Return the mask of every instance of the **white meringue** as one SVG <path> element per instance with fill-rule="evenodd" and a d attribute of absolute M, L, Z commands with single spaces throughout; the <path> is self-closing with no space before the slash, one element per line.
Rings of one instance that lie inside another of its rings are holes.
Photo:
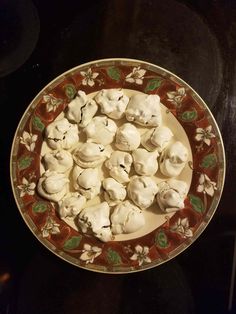
<path fill-rule="evenodd" d="M 92 199 L 100 193 L 101 183 L 101 179 L 100 177 L 97 169 L 91 168 L 83 169 L 78 166 L 73 167 L 72 177 L 73 185 L 76 190 L 77 190 L 84 196 L 88 199 Z"/>
<path fill-rule="evenodd" d="M 148 152 L 148 151 L 142 148 L 138 148 L 132 152 L 133 161 L 135 170 L 137 174 L 142 175 L 151 176 L 155 174 L 157 172 L 158 168 L 158 163 L 157 158 L 159 155 L 160 154 L 156 151 L 152 152 Z"/>
<path fill-rule="evenodd" d="M 110 216 L 110 210 L 109 206 L 107 202 L 103 202 L 97 205 L 85 208 L 80 212 L 78 220 L 78 224 L 81 229 L 83 233 L 91 232 L 102 241 L 105 242 L 112 240 L 113 237 L 111 232 L 109 214 Z"/>
<path fill-rule="evenodd" d="M 155 129 L 156 128 L 153 128 L 147 131 L 143 134 L 142 133 L 141 139 L 141 143 L 144 148 L 151 152 L 152 151 L 158 150 L 156 146 L 152 144 L 151 140 L 151 136 Z"/>
<path fill-rule="evenodd" d="M 184 199 L 186 198 L 187 192 L 187 184 L 183 181 L 172 179 L 170 179 L 170 180 L 162 182 L 158 184 L 159 190 L 156 197 L 158 203 L 162 211 L 167 213 L 176 211 L 180 209 L 184 208 Z"/>
<path fill-rule="evenodd" d="M 54 171 L 51 171 L 47 170 L 38 181 L 37 189 L 39 194 L 43 197 L 51 201 L 55 201 L 56 202 L 60 201 L 63 197 L 68 191 L 68 187 L 69 179 L 63 174 L 58 173 Z"/>
<path fill-rule="evenodd" d="M 129 98 L 124 94 L 123 90 L 119 89 L 102 89 L 95 97 L 95 99 L 100 106 L 101 108 L 101 112 L 109 117 L 113 119 L 119 119 L 123 117 L 128 103 L 129 102 Z"/>
<path fill-rule="evenodd" d="M 53 122 L 48 125 L 45 130 L 45 137 L 48 144 L 52 149 L 69 149 L 79 142 L 78 128 L 76 124 L 72 124 L 65 118 L 61 118 L 63 119 L 53 121 Z"/>
<path fill-rule="evenodd" d="M 115 207 L 114 211 L 111 216 L 112 230 L 113 234 L 129 233 L 133 233 L 141 228 L 145 225 L 145 218 L 142 211 L 136 206 L 134 204 L 127 200 L 127 201 L 121 203 Z"/>
<path fill-rule="evenodd" d="M 160 103 L 160 96 L 156 95 L 136 94 L 131 97 L 126 110 L 126 117 L 128 121 L 132 121 L 140 125 L 145 126 L 160 126 L 162 122 L 162 119 Z"/>
<path fill-rule="evenodd" d="M 155 128 L 150 138 L 151 143 L 157 147 L 158 152 L 161 152 L 166 148 L 173 136 L 173 134 L 171 130 L 168 127 L 162 126 Z"/>
<path fill-rule="evenodd" d="M 136 149 L 140 145 L 141 139 L 140 133 L 136 127 L 130 123 L 124 123 L 117 131 L 116 138 L 116 142 L 115 144 L 118 149 L 125 151 L 131 151 Z"/>
<path fill-rule="evenodd" d="M 88 142 L 92 142 L 104 145 L 107 145 L 112 143 L 114 139 L 116 131 L 117 131 L 117 126 L 115 122 L 105 116 L 95 116 L 90 122 L 84 129 L 85 132 L 87 136 L 87 140 Z"/>
<path fill-rule="evenodd" d="M 145 176 L 133 176 L 130 180 L 130 182 L 128 186 L 128 194 L 131 200 L 138 206 L 142 209 L 145 209 L 151 206 L 154 200 L 154 198 L 158 191 L 158 188 L 155 182 L 151 177 Z"/>
<path fill-rule="evenodd" d="M 61 218 L 72 217 L 74 217 L 80 213 L 86 202 L 86 198 L 77 192 L 73 192 L 75 193 L 69 193 L 60 201 L 58 203 L 59 206 L 58 211 Z"/>
<path fill-rule="evenodd" d="M 105 162 L 105 166 L 110 170 L 109 174 L 120 183 L 124 183 L 129 182 L 129 174 L 131 167 L 132 161 L 132 157 L 129 153 L 125 152 L 117 151 L 113 151 L 109 159 Z"/>
<path fill-rule="evenodd" d="M 163 175 L 170 177 L 175 177 L 179 175 L 182 171 L 185 166 L 188 159 L 188 152 L 187 148 L 180 142 L 178 141 L 170 145 L 163 151 L 161 156 L 160 159 L 160 170 Z"/>
<path fill-rule="evenodd" d="M 101 144 L 91 143 L 83 143 L 81 146 L 74 150 L 73 154 L 73 158 L 76 164 L 84 168 L 94 168 L 105 161 L 106 157 L 105 151 L 105 147 Z"/>
<path fill-rule="evenodd" d="M 91 120 L 96 113 L 98 109 L 98 106 L 94 100 L 88 98 L 84 91 L 79 90 L 76 97 L 69 103 L 67 109 L 66 116 L 70 121 L 75 122 L 81 127 L 85 127 Z"/>
<path fill-rule="evenodd" d="M 65 150 L 54 150 L 47 153 L 43 156 L 43 160 L 45 165 L 46 170 L 55 171 L 59 173 L 64 173 L 73 167 L 73 160 L 72 156 L 70 152 Z"/>
<path fill-rule="evenodd" d="M 117 204 L 125 199 L 126 195 L 126 190 L 124 186 L 120 183 L 115 180 L 116 179 L 110 178 L 106 178 L 105 180 L 104 178 L 102 185 L 103 185 L 104 193 L 104 197 L 105 199 L 111 207 L 112 206 L 117 205 Z"/>

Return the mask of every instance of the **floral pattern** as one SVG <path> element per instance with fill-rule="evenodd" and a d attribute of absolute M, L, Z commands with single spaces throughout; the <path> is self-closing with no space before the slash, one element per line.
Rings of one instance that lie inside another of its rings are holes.
<path fill-rule="evenodd" d="M 177 107 L 180 107 L 184 97 L 186 96 L 186 92 L 184 87 L 180 87 L 179 89 L 178 87 L 176 91 L 167 92 L 167 97 L 169 98 L 166 100 L 172 103 Z"/>
<path fill-rule="evenodd" d="M 216 125 L 204 103 L 193 95 L 184 82 L 168 72 L 163 74 L 163 69 L 142 63 L 115 60 L 98 62 L 94 68 L 92 64 L 87 66 L 79 67 L 55 80 L 52 86 L 47 86 L 42 92 L 42 101 L 33 103 L 20 123 L 11 159 L 12 166 L 13 187 L 20 212 L 24 212 L 26 221 L 55 247 L 57 252 L 66 260 L 78 266 L 105 272 L 130 272 L 145 268 L 162 263 L 164 257 L 170 253 L 174 256 L 182 252 L 182 246 L 179 246 L 180 238 L 188 244 L 188 239 L 192 237 L 194 239 L 203 218 L 205 223 L 210 221 L 208 212 L 219 199 L 221 193 L 215 193 L 216 190 L 220 191 L 223 185 L 224 167 L 222 162 L 223 149 Z M 39 168 L 42 139 L 41 134 L 48 123 L 57 117 L 73 96 L 74 92 L 68 98 L 68 91 L 64 87 L 72 84 L 75 88 L 75 93 L 79 89 L 83 90 L 86 94 L 98 91 L 101 84 L 106 88 L 129 88 L 146 93 L 158 93 L 167 109 L 173 114 L 188 134 L 193 156 L 193 177 L 185 207 L 177 212 L 159 227 L 148 234 L 141 237 L 137 240 L 112 241 L 103 244 L 98 240 L 88 235 L 81 234 L 64 221 L 58 221 L 56 212 L 57 208 L 53 208 L 51 203 L 39 197 L 36 192 L 36 183 L 39 177 Z M 186 119 L 186 115 L 190 115 L 190 119 Z M 162 244 L 157 246 L 157 241 Z M 190 102 L 191 108 L 187 107 Z M 34 172 L 34 177 L 30 175 Z"/>
<path fill-rule="evenodd" d="M 215 137 L 215 136 L 212 132 L 212 126 L 210 125 L 205 128 L 197 128 L 196 131 L 195 140 L 198 141 L 203 142 L 207 145 L 210 146 L 211 142 L 211 139 Z"/>
<path fill-rule="evenodd" d="M 140 66 L 136 67 L 134 67 L 131 73 L 130 73 L 126 76 L 125 81 L 129 82 L 130 83 L 134 83 L 138 85 L 142 85 L 143 83 L 144 76 L 146 72 L 147 71 L 143 69 L 142 70 Z"/>
<path fill-rule="evenodd" d="M 21 137 L 20 138 L 20 143 L 24 145 L 25 145 L 26 149 L 31 152 L 33 152 L 35 148 L 36 142 L 38 138 L 38 135 L 37 134 L 33 134 L 26 131 L 23 131 L 23 133 Z"/>
<path fill-rule="evenodd" d="M 45 224 L 41 229 L 42 233 L 42 236 L 45 238 L 52 234 L 56 234 L 60 233 L 60 229 L 59 228 L 60 224 L 56 223 L 52 218 L 53 217 L 48 216 Z"/>
<path fill-rule="evenodd" d="M 80 259 L 86 263 L 86 264 L 91 263 L 93 263 L 95 258 L 99 256 L 102 252 L 102 249 L 96 246 L 92 246 L 89 244 L 85 243 L 83 247 L 82 254 L 80 255 Z"/>
<path fill-rule="evenodd" d="M 216 189 L 217 189 L 216 184 L 216 182 L 211 181 L 209 177 L 205 174 L 201 174 L 199 180 L 199 184 L 197 188 L 197 192 L 207 194 L 212 197 L 213 196 Z"/>
<path fill-rule="evenodd" d="M 193 236 L 193 233 L 190 227 L 189 226 L 189 221 L 187 217 L 183 218 L 178 218 L 177 222 L 176 223 L 172 228 L 172 232 L 173 231 L 179 234 L 185 238 L 188 238 Z"/>
<path fill-rule="evenodd" d="M 86 86 L 87 85 L 91 87 L 95 85 L 95 80 L 99 74 L 100 73 L 94 72 L 93 73 L 90 67 L 87 71 L 81 71 L 80 74 L 84 77 L 82 81 L 82 85 Z"/>
<path fill-rule="evenodd" d="M 35 190 L 36 184 L 33 182 L 29 182 L 24 176 L 22 179 L 22 184 L 20 185 L 18 185 L 18 187 L 20 191 L 20 197 L 24 197 L 26 195 L 33 195 L 35 194 Z"/>
<path fill-rule="evenodd" d="M 46 105 L 46 110 L 47 112 L 51 112 L 51 111 L 55 112 L 59 106 L 63 103 L 63 100 L 61 99 L 59 99 L 55 97 L 51 94 L 47 94 L 49 95 L 44 95 L 43 98 L 43 103 L 47 104 Z"/>
<path fill-rule="evenodd" d="M 129 258 L 133 261 L 138 261 L 138 265 L 140 266 L 144 263 L 151 263 L 151 260 L 149 256 L 148 257 L 149 252 L 149 248 L 146 246 L 142 247 L 141 245 L 136 245 L 135 248 L 135 253 Z"/>

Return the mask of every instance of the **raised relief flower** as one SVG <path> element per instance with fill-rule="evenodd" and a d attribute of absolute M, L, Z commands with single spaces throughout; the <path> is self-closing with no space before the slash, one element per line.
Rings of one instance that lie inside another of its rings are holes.
<path fill-rule="evenodd" d="M 22 183 L 22 184 L 18 186 L 18 187 L 20 191 L 20 197 L 24 197 L 26 194 L 29 195 L 33 195 L 35 194 L 35 190 L 36 184 L 34 182 L 30 182 L 24 177 L 23 176 Z"/>
<path fill-rule="evenodd" d="M 212 126 L 210 125 L 205 128 L 197 128 L 196 131 L 195 140 L 200 142 L 204 142 L 206 145 L 210 146 L 211 142 L 211 138 L 214 138 L 215 136 L 212 132 Z"/>
<path fill-rule="evenodd" d="M 96 72 L 92 72 L 91 68 L 90 68 L 86 71 L 81 71 L 80 74 L 84 77 L 82 81 L 82 85 L 89 85 L 91 87 L 95 85 L 95 81 L 94 81 L 97 77 L 100 74 Z"/>
<path fill-rule="evenodd" d="M 175 225 L 172 228 L 172 230 L 181 235 L 185 238 L 188 238 L 193 236 L 193 233 L 190 227 L 189 226 L 189 221 L 187 217 L 183 218 L 184 219 L 179 218 Z"/>
<path fill-rule="evenodd" d="M 49 215 L 48 217 L 45 224 L 41 229 L 42 233 L 42 236 L 45 238 L 49 236 L 51 234 L 56 234 L 60 233 L 60 232 L 59 226 L 61 226 L 53 220 Z"/>
<path fill-rule="evenodd" d="M 212 196 L 214 195 L 214 191 L 217 189 L 216 184 L 215 182 L 211 181 L 209 177 L 205 174 L 201 174 L 199 180 L 199 184 L 197 188 L 197 192 L 207 194 L 210 196 Z"/>
<path fill-rule="evenodd" d="M 47 94 L 49 95 L 44 95 L 43 98 L 43 103 L 46 103 L 46 110 L 47 112 L 51 112 L 51 111 L 55 112 L 60 104 L 62 104 L 63 100 L 61 99 L 56 98 L 56 97 L 51 94 Z"/>
<path fill-rule="evenodd" d="M 134 67 L 131 73 L 130 73 L 126 76 L 125 81 L 129 82 L 130 83 L 134 83 L 140 85 L 144 84 L 143 83 L 144 76 L 146 72 L 146 70 L 140 68 L 140 66 L 136 67 Z"/>
<path fill-rule="evenodd" d="M 91 263 L 93 263 L 95 258 L 99 256 L 102 252 L 102 249 L 96 246 L 92 246 L 88 244 L 85 243 L 84 245 L 84 249 L 82 250 L 82 254 L 80 255 L 80 259 L 86 263 L 86 264 Z"/>
<path fill-rule="evenodd" d="M 20 143 L 24 145 L 27 149 L 28 150 L 32 152 L 34 151 L 36 140 L 37 142 L 38 135 L 30 133 L 26 131 L 23 131 L 22 137 L 20 137 Z"/>
<path fill-rule="evenodd" d="M 139 266 L 140 266 L 144 263 L 150 263 L 151 261 L 151 260 L 148 256 L 149 252 L 149 248 L 146 246 L 143 247 L 139 245 L 136 245 L 135 248 L 135 253 L 129 258 L 134 261 L 138 261 Z"/>
<path fill-rule="evenodd" d="M 177 88 L 176 91 L 167 92 L 167 97 L 169 98 L 166 100 L 174 104 L 175 106 L 180 107 L 183 99 L 184 98 L 186 94 L 185 89 L 184 87 L 179 87 L 181 88 Z"/>

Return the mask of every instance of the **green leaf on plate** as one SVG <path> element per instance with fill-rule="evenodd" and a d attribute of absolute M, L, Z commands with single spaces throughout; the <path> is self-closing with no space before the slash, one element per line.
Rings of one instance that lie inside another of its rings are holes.
<path fill-rule="evenodd" d="M 107 252 L 107 258 L 109 263 L 114 265 L 121 264 L 122 261 L 120 255 L 115 251 L 110 248 L 109 248 Z"/>
<path fill-rule="evenodd" d="M 146 88 L 145 86 L 145 91 L 146 93 L 152 91 L 153 91 L 161 86 L 163 80 L 160 78 L 154 78 L 150 80 L 147 83 Z"/>
<path fill-rule="evenodd" d="M 180 115 L 180 119 L 184 122 L 191 122 L 197 119 L 197 112 L 194 108 L 193 110 L 186 111 L 184 112 Z"/>
<path fill-rule="evenodd" d="M 72 250 L 79 246 L 80 242 L 82 238 L 82 236 L 74 236 L 72 237 L 65 242 L 63 248 L 68 250 Z"/>
<path fill-rule="evenodd" d="M 155 237 L 155 241 L 156 245 L 162 248 L 165 248 L 169 246 L 168 238 L 164 231 L 162 230 L 158 232 Z"/>
<path fill-rule="evenodd" d="M 109 77 L 114 80 L 119 81 L 121 77 L 121 74 L 119 69 L 115 67 L 108 67 L 110 68 L 106 68 L 108 69 L 106 70 Z"/>
<path fill-rule="evenodd" d="M 205 211 L 205 207 L 201 199 L 201 198 L 198 197 L 194 195 L 190 194 L 189 193 L 189 198 L 190 202 L 193 207 L 193 209 L 199 213 L 203 213 Z"/>
<path fill-rule="evenodd" d="M 31 164 L 33 160 L 33 157 L 29 156 L 24 156 L 20 158 L 18 162 L 18 166 L 19 170 L 23 170 L 29 167 Z"/>
<path fill-rule="evenodd" d="M 39 202 L 35 202 L 32 207 L 33 211 L 33 212 L 38 213 L 43 213 L 48 210 L 48 204 L 42 201 L 37 201 Z"/>
<path fill-rule="evenodd" d="M 216 154 L 213 153 L 213 154 L 206 155 L 203 159 L 200 165 L 203 168 L 212 168 L 216 166 L 217 162 L 217 158 Z"/>
<path fill-rule="evenodd" d="M 45 126 L 42 122 L 40 118 L 38 116 L 34 116 L 32 122 L 35 129 L 42 132 L 44 130 Z"/>
<path fill-rule="evenodd" d="M 64 86 L 65 93 L 66 95 L 70 100 L 73 99 L 77 92 L 75 86 L 72 84 L 68 84 Z"/>

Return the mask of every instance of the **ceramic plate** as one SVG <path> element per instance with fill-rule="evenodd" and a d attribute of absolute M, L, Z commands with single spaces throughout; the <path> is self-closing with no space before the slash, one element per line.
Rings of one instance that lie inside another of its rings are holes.
<path fill-rule="evenodd" d="M 10 162 L 12 187 L 17 205 L 24 220 L 37 239 L 55 254 L 73 265 L 97 272 L 112 273 L 126 273 L 148 269 L 159 265 L 169 260 L 182 252 L 203 232 L 213 215 L 218 205 L 223 188 L 225 171 L 225 158 L 223 145 L 219 129 L 208 107 L 197 93 L 185 82 L 174 74 L 160 67 L 140 60 L 122 59 L 106 59 L 91 62 L 78 66 L 64 73 L 48 84 L 33 100 L 25 112 L 18 126 L 13 142 Z M 171 214 L 164 214 L 155 203 L 150 210 L 145 213 L 146 222 L 145 227 L 136 233 L 116 236 L 113 241 L 103 242 L 91 235 L 81 233 L 71 220 L 61 219 L 57 213 L 57 205 L 39 196 L 36 186 L 39 178 L 42 173 L 41 158 L 44 153 L 44 130 L 46 126 L 63 114 L 68 104 L 74 97 L 78 90 L 82 90 L 88 95 L 94 95 L 99 89 L 122 88 L 129 96 L 135 93 L 156 94 L 160 96 L 164 121 L 171 129 L 177 140 L 184 142 L 189 151 L 189 161 L 180 177 L 188 183 L 188 194 L 185 200 L 185 208 Z"/>

